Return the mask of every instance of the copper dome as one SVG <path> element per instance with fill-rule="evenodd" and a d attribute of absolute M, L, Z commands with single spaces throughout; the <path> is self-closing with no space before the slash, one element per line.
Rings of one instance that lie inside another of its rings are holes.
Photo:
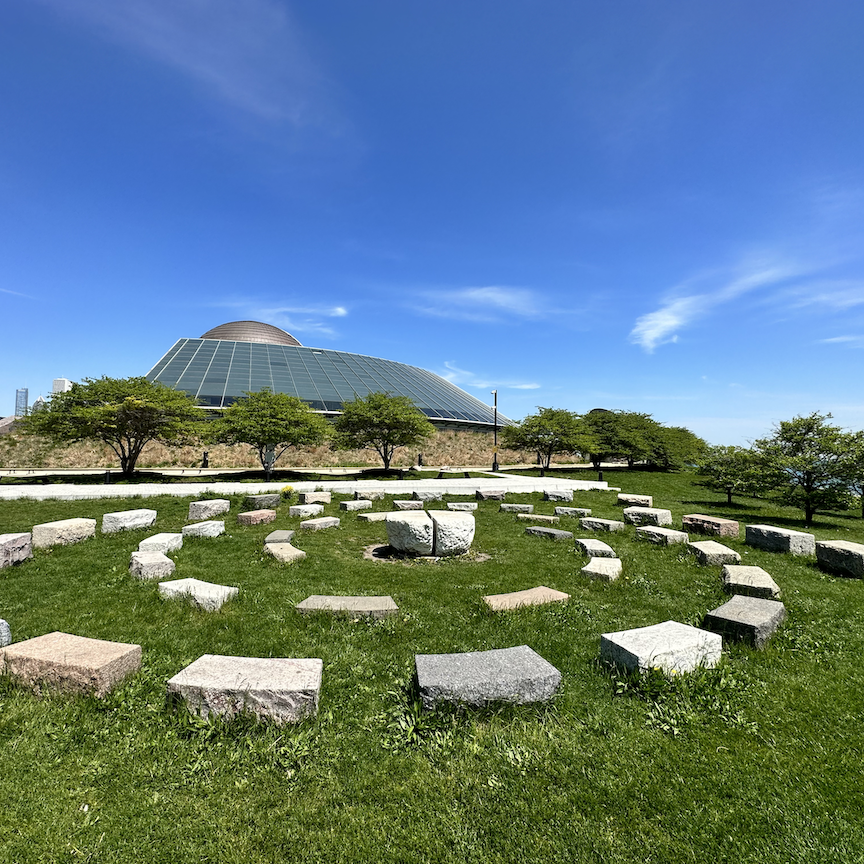
<path fill-rule="evenodd" d="M 301 346 L 300 342 L 287 332 L 270 324 L 254 321 L 235 321 L 218 326 L 206 332 L 199 338 L 230 341 L 274 344 L 292 346 Z"/>

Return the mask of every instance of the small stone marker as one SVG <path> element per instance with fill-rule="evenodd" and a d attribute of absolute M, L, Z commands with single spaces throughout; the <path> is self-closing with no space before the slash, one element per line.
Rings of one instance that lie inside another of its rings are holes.
<path fill-rule="evenodd" d="M 301 505 L 324 504 L 330 504 L 332 500 L 332 492 L 317 491 L 313 492 L 299 493 L 299 502 Z"/>
<path fill-rule="evenodd" d="M 428 556 L 432 554 L 434 542 L 434 524 L 430 515 L 425 511 L 387 514 L 386 523 L 389 544 L 396 550 L 413 554 Z"/>
<path fill-rule="evenodd" d="M 421 502 L 436 501 L 442 501 L 445 493 L 425 490 L 415 490 L 413 493 L 412 498 Z"/>
<path fill-rule="evenodd" d="M 653 508 L 653 497 L 649 495 L 619 493 L 617 496 L 617 504 L 627 507 L 633 506 L 642 507 Z"/>
<path fill-rule="evenodd" d="M 739 534 L 739 523 L 735 520 L 698 514 L 689 514 L 682 517 L 682 527 L 685 531 L 694 533 L 737 538 Z"/>
<path fill-rule="evenodd" d="M 370 522 L 386 521 L 388 514 L 387 512 L 375 512 L 371 513 L 360 513 L 357 517 L 359 521 Z"/>
<path fill-rule="evenodd" d="M 450 557 L 464 554 L 469 551 L 474 538 L 476 525 L 473 514 L 465 512 L 457 512 L 446 510 L 433 510 L 428 512 L 433 522 L 433 556 Z"/>
<path fill-rule="evenodd" d="M 391 596 L 384 596 L 312 595 L 295 606 L 298 611 L 306 614 L 318 612 L 325 612 L 355 616 L 361 616 L 379 619 L 393 615 L 398 612 L 398 607 Z"/>
<path fill-rule="evenodd" d="M 415 655 L 415 666 L 420 697 L 424 709 L 433 710 L 441 703 L 476 706 L 499 702 L 522 704 L 547 701 L 554 695 L 560 685 L 561 675 L 557 669 L 526 645 L 510 648 L 452 654 Z"/>
<path fill-rule="evenodd" d="M 689 536 L 686 532 L 679 531 L 665 527 L 649 526 L 636 527 L 636 540 L 645 540 L 660 545 L 670 545 L 689 542 Z"/>
<path fill-rule="evenodd" d="M 501 503 L 499 507 L 499 512 L 532 514 L 534 511 L 534 505 L 529 504 L 509 503 Z"/>
<path fill-rule="evenodd" d="M 210 520 L 214 517 L 230 510 L 230 500 L 226 499 L 209 499 L 190 503 L 187 518 L 188 521 L 197 521 Z"/>
<path fill-rule="evenodd" d="M 273 509 L 279 506 L 282 500 L 280 493 L 265 493 L 267 494 L 251 495 L 246 497 L 244 505 L 253 510 L 266 509 Z"/>
<path fill-rule="evenodd" d="M 556 541 L 568 540 L 573 538 L 573 533 L 567 531 L 539 526 L 530 526 L 525 528 L 525 533 L 534 536 Z"/>
<path fill-rule="evenodd" d="M 624 522 L 638 526 L 642 525 L 663 526 L 668 526 L 672 524 L 672 516 L 671 511 L 660 508 L 641 507 L 637 506 L 632 506 L 624 509 L 623 512 Z"/>
<path fill-rule="evenodd" d="M 617 554 L 610 546 L 602 541 L 591 538 L 575 539 L 575 544 L 576 550 L 591 557 L 612 558 L 616 558 Z"/>
<path fill-rule="evenodd" d="M 688 550 L 695 555 L 699 564 L 706 566 L 717 566 L 727 564 L 740 564 L 741 557 L 739 553 L 715 541 L 714 540 L 688 542 Z"/>
<path fill-rule="evenodd" d="M 337 517 L 320 517 L 313 519 L 307 520 L 300 522 L 300 529 L 307 531 L 316 531 L 339 527 L 341 520 Z"/>
<path fill-rule="evenodd" d="M 477 502 L 448 502 L 447 509 L 453 511 L 457 511 L 468 512 L 477 510 L 478 506 Z"/>
<path fill-rule="evenodd" d="M 816 541 L 816 553 L 818 566 L 825 571 L 855 578 L 864 578 L 864 544 L 840 540 L 834 541 Z"/>
<path fill-rule="evenodd" d="M 345 501 L 340 502 L 340 509 L 344 511 L 358 511 L 372 508 L 372 501 L 368 499 L 355 499 L 357 500 Z"/>
<path fill-rule="evenodd" d="M 59 632 L 53 632 L 0 649 L 0 672 L 37 693 L 41 693 L 44 688 L 103 697 L 128 676 L 141 667 L 141 649 L 139 645 L 106 641 Z"/>
<path fill-rule="evenodd" d="M 159 593 L 166 598 L 189 597 L 195 605 L 206 611 L 218 611 L 225 602 L 239 593 L 239 588 L 219 585 L 192 578 L 183 579 L 160 583 L 158 587 Z"/>
<path fill-rule="evenodd" d="M 765 599 L 777 599 L 780 595 L 779 587 L 770 575 L 762 568 L 757 566 L 735 565 L 728 564 L 723 566 L 721 573 L 724 588 L 728 593 L 758 597 Z"/>
<path fill-rule="evenodd" d="M 477 500 L 492 500 L 505 501 L 506 492 L 503 490 L 481 490 L 479 489 L 475 491 L 475 496 Z"/>
<path fill-rule="evenodd" d="M 224 521 L 213 520 L 200 522 L 182 527 L 182 537 L 216 537 L 224 533 L 225 529 Z"/>
<path fill-rule="evenodd" d="M 516 518 L 521 521 L 534 522 L 540 522 L 550 524 L 558 524 L 561 519 L 557 516 L 541 514 L 525 513 L 517 513 Z"/>
<path fill-rule="evenodd" d="M 296 518 L 307 518 L 316 516 L 321 514 L 325 511 L 323 505 L 318 503 L 309 504 L 293 505 L 289 507 L 289 517 Z"/>
<path fill-rule="evenodd" d="M 505 611 L 527 606 L 534 606 L 557 602 L 565 602 L 571 595 L 543 586 L 533 588 L 515 592 L 493 595 L 487 595 L 482 598 L 492 611 Z"/>
<path fill-rule="evenodd" d="M 140 541 L 138 547 L 138 552 L 160 552 L 164 554 L 181 549 L 183 544 L 183 537 L 182 533 L 160 533 Z"/>
<path fill-rule="evenodd" d="M 625 523 L 621 521 L 597 518 L 598 517 L 582 517 L 579 521 L 580 527 L 586 530 L 595 531 L 616 532 L 625 530 Z"/>
<path fill-rule="evenodd" d="M 599 557 L 592 557 L 588 563 L 581 568 L 581 572 L 588 577 L 608 582 L 616 580 L 622 574 L 623 566 L 621 560 L 617 558 Z"/>
<path fill-rule="evenodd" d="M 275 510 L 269 509 L 256 510 L 243 512 L 238 514 L 237 519 L 239 525 L 248 526 L 271 523 L 275 520 L 277 515 Z"/>
<path fill-rule="evenodd" d="M 37 548 L 43 548 L 55 545 L 66 545 L 79 542 L 90 537 L 94 537 L 96 530 L 96 520 L 88 518 L 73 518 L 35 525 L 32 530 L 32 547 Z"/>
<path fill-rule="evenodd" d="M 197 713 L 206 718 L 212 715 L 231 717 L 247 712 L 276 723 L 295 722 L 317 713 L 323 666 L 322 659 L 257 658 L 204 654 L 168 681 L 167 690 L 169 698 L 182 698 L 191 713 Z"/>
<path fill-rule="evenodd" d="M 296 548 L 289 542 L 273 542 L 265 544 L 264 548 L 267 553 L 282 563 L 291 563 L 302 560 L 306 558 L 306 552 Z"/>
<path fill-rule="evenodd" d="M 591 508 L 581 508 L 561 506 L 556 506 L 554 509 L 554 515 L 561 517 L 567 517 L 578 518 L 591 516 Z"/>
<path fill-rule="evenodd" d="M 149 509 L 139 509 L 103 514 L 101 533 L 115 533 L 126 530 L 134 530 L 149 527 L 154 523 L 157 517 L 157 511 Z"/>
<path fill-rule="evenodd" d="M 366 489 L 364 490 L 358 490 L 354 492 L 354 500 L 383 500 L 386 496 L 386 491 L 379 489 Z"/>
<path fill-rule="evenodd" d="M 294 530 L 280 530 L 282 529 L 273 531 L 265 537 L 264 544 L 276 543 L 291 543 L 296 533 Z"/>
<path fill-rule="evenodd" d="M 805 556 L 815 554 L 815 538 L 813 534 L 765 525 L 745 525 L 745 544 L 773 552 L 785 552 L 795 555 Z"/>
<path fill-rule="evenodd" d="M 129 568 L 129 572 L 134 576 L 140 579 L 159 579 L 167 577 L 173 574 L 175 569 L 175 562 L 161 552 L 155 551 L 137 551 L 132 553 Z"/>
<path fill-rule="evenodd" d="M 550 489 L 543 491 L 543 500 L 548 501 L 560 501 L 571 502 L 573 499 L 573 489 Z"/>
<path fill-rule="evenodd" d="M 400 511 L 424 510 L 424 502 L 417 500 L 394 500 L 393 503 L 395 510 Z"/>
<path fill-rule="evenodd" d="M 33 558 L 32 547 L 32 533 L 12 533 L 0 535 L 0 569 L 20 563 L 29 558 Z"/>
<path fill-rule="evenodd" d="M 4 619 L 0 619 L 0 647 L 4 647 L 12 643 L 12 638 L 10 625 Z"/>
<path fill-rule="evenodd" d="M 703 627 L 713 631 L 732 641 L 745 641 L 760 649 L 774 633 L 786 617 L 786 609 L 782 602 L 749 596 L 734 595 L 729 601 L 705 615 Z"/>
<path fill-rule="evenodd" d="M 722 636 L 671 620 L 659 624 L 601 635 L 600 659 L 633 671 L 647 672 L 653 668 L 658 668 L 668 675 L 693 671 L 698 667 L 713 668 L 721 658 Z"/>

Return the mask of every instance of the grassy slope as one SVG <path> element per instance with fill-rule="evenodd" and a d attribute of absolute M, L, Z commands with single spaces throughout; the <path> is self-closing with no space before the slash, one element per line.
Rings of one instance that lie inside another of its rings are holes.
<path fill-rule="evenodd" d="M 610 540 L 625 562 L 625 578 L 610 586 L 586 580 L 573 547 L 524 536 L 524 526 L 490 501 L 479 504 L 475 549 L 493 556 L 485 563 L 393 564 L 361 560 L 362 546 L 384 539 L 384 527 L 341 512 L 342 528 L 297 538 L 309 559 L 287 569 L 262 555 L 262 538 L 275 527 L 293 527 L 284 507 L 275 525 L 240 529 L 229 517 L 226 537 L 185 543 L 176 574 L 241 586 L 241 598 L 214 615 L 158 598 L 156 588 L 127 575 L 128 554 L 144 536 L 184 525 L 187 501 L 165 498 L 136 502 L 0 503 L 0 533 L 28 529 L 37 522 L 141 506 L 159 510 L 156 528 L 36 553 L 36 559 L 0 573 L 0 615 L 10 621 L 16 641 L 53 630 L 143 644 L 145 668 L 104 701 L 50 695 L 42 700 L 0 681 L 0 797 L 0 861 L 676 861 L 838 862 L 864 859 L 862 756 L 864 582 L 825 577 L 810 560 L 759 552 L 732 541 L 747 563 L 763 565 L 782 587 L 790 618 L 766 650 L 729 649 L 720 670 L 666 686 L 652 680 L 642 686 L 598 666 L 599 633 L 675 619 L 693 624 L 723 600 L 717 568 L 699 568 L 682 551 L 635 542 L 632 531 Z M 205 653 L 324 658 L 324 679 L 319 717 L 296 728 L 196 722 L 164 708 L 165 679 Z M 563 672 L 563 688 L 552 705 L 435 716 L 419 714 L 409 694 L 414 653 L 477 650 L 528 643 Z M 705 512 L 798 527 L 798 514 L 753 501 L 732 509 L 682 476 L 617 472 L 605 478 L 629 492 L 649 493 L 679 521 L 684 512 Z M 292 606 L 311 593 L 391 594 L 402 610 L 399 620 L 376 623 L 296 615 Z M 485 609 L 480 595 L 540 585 L 569 592 L 570 603 L 494 616 Z M 848 514 L 817 516 L 816 537 L 864 541 L 864 523 Z M 609 493 L 577 493 L 575 503 L 608 518 L 620 513 Z M 541 513 L 555 506 L 528 495 Z"/>

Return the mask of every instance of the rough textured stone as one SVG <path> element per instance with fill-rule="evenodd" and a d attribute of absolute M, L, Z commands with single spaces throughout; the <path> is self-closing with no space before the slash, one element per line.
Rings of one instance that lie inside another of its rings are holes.
<path fill-rule="evenodd" d="M 721 658 L 722 636 L 671 620 L 659 624 L 601 635 L 600 658 L 630 670 L 644 672 L 657 667 L 667 674 L 690 672 L 699 667 L 713 668 Z"/>
<path fill-rule="evenodd" d="M 307 531 L 316 531 L 339 527 L 341 520 L 337 517 L 319 517 L 319 518 L 303 521 L 299 524 L 301 529 Z"/>
<path fill-rule="evenodd" d="M 282 563 L 291 563 L 302 560 L 306 558 L 306 552 L 296 548 L 289 542 L 273 542 L 265 544 L 265 551 Z"/>
<path fill-rule="evenodd" d="M 395 510 L 400 511 L 405 511 L 424 510 L 424 502 L 419 500 L 394 500 L 393 503 Z"/>
<path fill-rule="evenodd" d="M 273 531 L 265 537 L 264 544 L 274 543 L 291 543 L 296 533 L 295 530 L 283 530 L 281 529 Z"/>
<path fill-rule="evenodd" d="M 125 678 L 141 667 L 141 649 L 139 645 L 106 641 L 59 632 L 55 632 L 10 645 L 0 650 L 0 671 L 19 683 L 38 693 L 47 688 L 66 692 L 91 694 L 102 698 Z"/>
<path fill-rule="evenodd" d="M 415 500 L 423 502 L 436 501 L 443 501 L 444 495 L 442 492 L 438 491 L 414 490 L 412 497 Z"/>
<path fill-rule="evenodd" d="M 428 512 L 433 522 L 433 548 L 432 555 L 446 557 L 461 555 L 469 551 L 474 538 L 476 524 L 473 514 L 464 512 L 455 512 L 447 510 L 433 510 Z"/>
<path fill-rule="evenodd" d="M 32 528 L 32 547 L 37 548 L 43 548 L 55 545 L 66 545 L 79 542 L 85 539 L 95 536 L 96 528 L 96 520 L 88 518 L 73 518 L 37 525 Z"/>
<path fill-rule="evenodd" d="M 191 502 L 189 505 L 187 521 L 197 521 L 210 520 L 217 516 L 230 510 L 230 500 L 226 499 L 214 499 Z"/>
<path fill-rule="evenodd" d="M 609 545 L 602 541 L 591 538 L 575 539 L 575 546 L 578 551 L 591 557 L 612 558 L 617 558 L 617 553 Z"/>
<path fill-rule="evenodd" d="M 299 502 L 301 505 L 322 504 L 330 504 L 332 500 L 332 492 L 319 491 L 313 492 L 299 493 Z"/>
<path fill-rule="evenodd" d="M 359 521 L 370 522 L 386 521 L 388 514 L 387 512 L 375 512 L 371 513 L 360 513 L 357 517 Z"/>
<path fill-rule="evenodd" d="M 621 560 L 617 558 L 599 557 L 592 557 L 590 561 L 586 565 L 581 568 L 581 572 L 588 577 L 604 581 L 611 582 L 617 579 L 621 574 L 623 569 Z"/>
<path fill-rule="evenodd" d="M 714 540 L 688 542 L 688 548 L 696 557 L 699 564 L 707 566 L 718 566 L 726 564 L 740 564 L 741 557 L 739 553 L 715 541 Z"/>
<path fill-rule="evenodd" d="M 20 563 L 29 558 L 33 558 L 32 547 L 32 533 L 12 533 L 0 535 L 0 569 Z"/>
<path fill-rule="evenodd" d="M 543 500 L 548 501 L 560 501 L 571 502 L 573 499 L 573 489 L 548 489 L 543 491 Z"/>
<path fill-rule="evenodd" d="M 544 586 L 539 586 L 534 588 L 508 593 L 484 596 L 483 599 L 492 611 L 503 611 L 510 610 L 525 606 L 543 605 L 555 602 L 563 602 L 569 599 L 570 595 Z"/>
<path fill-rule="evenodd" d="M 155 551 L 137 551 L 132 553 L 129 568 L 129 572 L 134 576 L 140 579 L 159 579 L 167 577 L 173 574 L 175 569 L 175 562 L 161 552 Z"/>
<path fill-rule="evenodd" d="M 427 556 L 432 554 L 434 543 L 434 524 L 430 515 L 425 511 L 387 514 L 386 523 L 389 544 L 398 551 Z"/>
<path fill-rule="evenodd" d="M 516 518 L 521 521 L 532 522 L 539 522 L 547 524 L 558 524 L 561 519 L 557 516 L 541 514 L 525 513 L 517 513 Z"/>
<path fill-rule="evenodd" d="M 426 710 L 432 710 L 442 703 L 473 706 L 480 706 L 497 702 L 507 702 L 519 704 L 546 701 L 552 697 L 560 685 L 561 675 L 557 669 L 526 645 L 512 648 L 454 654 L 415 655 L 417 682 L 422 705 Z"/>
<path fill-rule="evenodd" d="M 182 531 L 183 537 L 216 537 L 224 533 L 225 529 L 224 521 L 215 520 L 199 522 L 191 525 L 183 526 Z"/>
<path fill-rule="evenodd" d="M 249 526 L 272 523 L 276 518 L 276 511 L 271 509 L 265 509 L 238 513 L 237 520 L 239 525 Z"/>
<path fill-rule="evenodd" d="M 503 490 L 478 490 L 475 491 L 475 496 L 477 500 L 492 500 L 505 501 L 506 492 Z"/>
<path fill-rule="evenodd" d="M 183 537 L 182 533 L 160 533 L 139 541 L 138 552 L 160 552 L 164 554 L 181 549 L 183 544 Z"/>
<path fill-rule="evenodd" d="M 805 556 L 815 554 L 815 538 L 813 534 L 765 525 L 745 525 L 745 544 L 773 552 L 786 552 L 793 555 Z"/>
<path fill-rule="evenodd" d="M 686 532 L 679 531 L 665 527 L 649 526 L 644 526 L 636 528 L 636 540 L 645 540 L 660 545 L 670 545 L 689 542 L 689 536 Z"/>
<path fill-rule="evenodd" d="M 534 511 L 534 505 L 529 504 L 511 503 L 501 503 L 499 507 L 499 512 L 532 514 Z"/>
<path fill-rule="evenodd" d="M 101 533 L 115 533 L 126 530 L 135 530 L 150 527 L 156 520 L 158 511 L 147 509 L 132 510 L 103 514 Z"/>
<path fill-rule="evenodd" d="M 289 517 L 296 518 L 307 518 L 317 516 L 324 512 L 324 506 L 319 503 L 295 505 L 289 507 Z"/>
<path fill-rule="evenodd" d="M 231 717 L 247 712 L 279 724 L 298 721 L 317 713 L 323 666 L 321 659 L 255 658 L 205 654 L 169 680 L 167 684 L 168 698 L 182 698 L 190 711 L 206 718 L 212 715 Z"/>
<path fill-rule="evenodd" d="M 738 522 L 734 520 L 700 514 L 689 514 L 682 517 L 682 526 L 685 531 L 701 534 L 735 538 L 739 536 L 740 527 Z"/>
<path fill-rule="evenodd" d="M 531 535 L 555 541 L 560 541 L 573 538 L 572 532 L 565 531 L 557 529 L 540 526 L 530 526 L 525 528 L 525 533 Z"/>
<path fill-rule="evenodd" d="M 623 512 L 624 522 L 635 525 L 670 526 L 672 523 L 672 516 L 671 511 L 660 508 L 656 508 L 632 506 L 624 509 Z"/>
<path fill-rule="evenodd" d="M 721 574 L 724 588 L 728 593 L 758 597 L 765 599 L 777 599 L 780 595 L 779 587 L 770 575 L 762 568 L 757 566 L 735 565 L 729 564 L 722 567 Z"/>
<path fill-rule="evenodd" d="M 364 490 L 356 490 L 354 493 L 354 500 L 383 500 L 386 496 L 386 490 L 370 489 Z"/>
<path fill-rule="evenodd" d="M 591 508 L 581 508 L 561 506 L 556 506 L 554 509 L 554 515 L 561 517 L 565 517 L 578 518 L 591 516 Z"/>
<path fill-rule="evenodd" d="M 847 541 L 839 540 L 835 541 L 816 541 L 816 553 L 818 565 L 823 570 L 845 576 L 864 578 L 864 544 L 855 543 Z"/>
<path fill-rule="evenodd" d="M 379 619 L 396 614 L 399 608 L 390 596 L 381 596 L 311 595 L 294 607 L 301 613 L 327 612 L 358 617 L 367 617 Z"/>
<path fill-rule="evenodd" d="M 0 619 L 0 647 L 4 647 L 12 643 L 12 638 L 10 625 L 4 619 Z"/>
<path fill-rule="evenodd" d="M 471 512 L 477 510 L 478 506 L 477 502 L 449 502 L 447 505 L 447 509 L 453 511 Z"/>
<path fill-rule="evenodd" d="M 586 530 L 595 531 L 616 532 L 625 530 L 625 523 L 621 521 L 597 518 L 598 517 L 582 517 L 579 521 L 580 527 Z"/>
<path fill-rule="evenodd" d="M 355 499 L 357 500 L 345 501 L 340 502 L 340 509 L 344 511 L 358 511 L 372 508 L 372 501 L 368 499 Z"/>
<path fill-rule="evenodd" d="M 169 598 L 188 597 L 197 606 L 206 611 L 218 611 L 226 601 L 236 596 L 240 592 L 237 587 L 224 586 L 192 578 L 186 578 L 162 583 L 158 586 L 159 593 L 164 597 Z"/>
<path fill-rule="evenodd" d="M 281 497 L 280 493 L 274 493 L 270 494 L 248 495 L 245 500 L 245 505 L 249 507 L 253 510 L 266 509 L 273 509 L 279 506 L 281 502 Z"/>
<path fill-rule="evenodd" d="M 653 497 L 649 495 L 619 493 L 617 496 L 617 504 L 627 507 L 633 506 L 642 507 L 653 508 Z"/>
<path fill-rule="evenodd" d="M 704 615 L 703 628 L 714 631 L 730 641 L 745 641 L 760 649 L 774 633 L 786 617 L 786 609 L 782 602 L 750 596 L 734 595 L 728 602 Z"/>

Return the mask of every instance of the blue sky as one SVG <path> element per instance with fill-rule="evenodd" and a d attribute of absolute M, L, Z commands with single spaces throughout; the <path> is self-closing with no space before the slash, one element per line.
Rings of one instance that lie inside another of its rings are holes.
<path fill-rule="evenodd" d="M 179 336 L 196 337 L 221 322 L 251 318 L 276 324 L 311 345 L 385 357 L 436 371 L 486 402 L 497 387 L 501 412 L 517 419 L 545 405 L 583 412 L 599 406 L 649 412 L 662 423 L 687 426 L 714 443 L 744 443 L 796 414 L 829 410 L 842 427 L 864 428 L 861 366 L 864 350 L 864 6 L 854 2 L 634 2 L 406 2 L 323 0 L 24 0 L 0 5 L 0 309 L 3 315 L 0 415 L 12 414 L 16 387 L 47 395 L 53 378 L 143 375 Z"/>

